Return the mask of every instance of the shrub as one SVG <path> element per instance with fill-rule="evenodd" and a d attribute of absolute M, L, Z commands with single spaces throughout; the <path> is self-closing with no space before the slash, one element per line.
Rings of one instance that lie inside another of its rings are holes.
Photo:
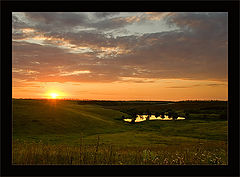
<path fill-rule="evenodd" d="M 160 113 L 158 112 L 156 112 L 155 115 L 156 118 L 160 116 Z"/>

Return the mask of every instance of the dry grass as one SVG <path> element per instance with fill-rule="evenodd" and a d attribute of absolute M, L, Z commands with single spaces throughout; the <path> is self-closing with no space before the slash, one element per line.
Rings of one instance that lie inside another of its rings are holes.
<path fill-rule="evenodd" d="M 209 142 L 193 144 L 175 145 L 171 145 L 165 146 L 161 145 L 123 146 L 119 146 L 100 144 L 99 139 L 94 145 L 83 145 L 81 142 L 78 146 L 60 145 L 49 145 L 41 143 L 26 143 L 14 141 L 13 146 L 13 164 L 30 165 L 79 165 L 83 164 L 85 165 L 102 164 L 109 165 L 113 164 L 120 165 L 227 165 L 227 144 L 223 142 Z"/>

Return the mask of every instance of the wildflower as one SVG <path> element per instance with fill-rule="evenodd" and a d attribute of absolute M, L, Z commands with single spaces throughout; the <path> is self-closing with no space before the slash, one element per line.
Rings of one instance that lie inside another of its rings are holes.
<path fill-rule="evenodd" d="M 166 164 L 168 164 L 168 159 L 166 157 L 164 160 L 165 165 Z"/>

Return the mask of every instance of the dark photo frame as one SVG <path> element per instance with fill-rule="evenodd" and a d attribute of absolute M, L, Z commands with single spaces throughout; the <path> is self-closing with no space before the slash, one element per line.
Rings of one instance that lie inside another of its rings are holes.
<path fill-rule="evenodd" d="M 171 176 L 203 176 L 207 175 L 224 176 L 239 176 L 239 1 L 2 1 L 1 4 L 1 82 L 1 175 L 6 176 L 95 176 Z M 228 113 L 228 141 L 229 145 L 228 156 L 228 165 L 219 166 L 217 165 L 196 165 L 173 166 L 171 165 L 159 166 L 143 165 L 145 166 L 125 165 L 121 166 L 115 165 L 99 165 L 85 166 L 87 165 L 71 166 L 53 165 L 49 166 L 45 165 L 41 166 L 33 165 L 30 166 L 12 165 L 11 161 L 12 153 L 12 123 L 11 119 L 12 115 L 12 51 L 12 12 L 26 12 L 31 12 L 38 11 L 42 12 L 71 11 L 99 12 L 110 11 L 120 12 L 161 11 L 188 12 L 228 12 L 228 38 L 229 42 L 228 53 Z"/>

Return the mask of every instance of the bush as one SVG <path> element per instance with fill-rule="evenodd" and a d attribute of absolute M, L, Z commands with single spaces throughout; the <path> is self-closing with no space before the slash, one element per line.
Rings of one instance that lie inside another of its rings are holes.
<path fill-rule="evenodd" d="M 156 118 L 160 116 L 160 113 L 158 112 L 156 112 L 155 115 Z"/>
<path fill-rule="evenodd" d="M 162 111 L 160 114 L 162 119 L 163 117 L 164 119 L 165 113 L 165 111 Z"/>
<path fill-rule="evenodd" d="M 178 113 L 174 112 L 172 115 L 174 121 L 175 120 L 178 118 Z"/>
<path fill-rule="evenodd" d="M 185 112 L 185 118 L 188 119 L 190 118 L 190 116 L 189 112 Z"/>

